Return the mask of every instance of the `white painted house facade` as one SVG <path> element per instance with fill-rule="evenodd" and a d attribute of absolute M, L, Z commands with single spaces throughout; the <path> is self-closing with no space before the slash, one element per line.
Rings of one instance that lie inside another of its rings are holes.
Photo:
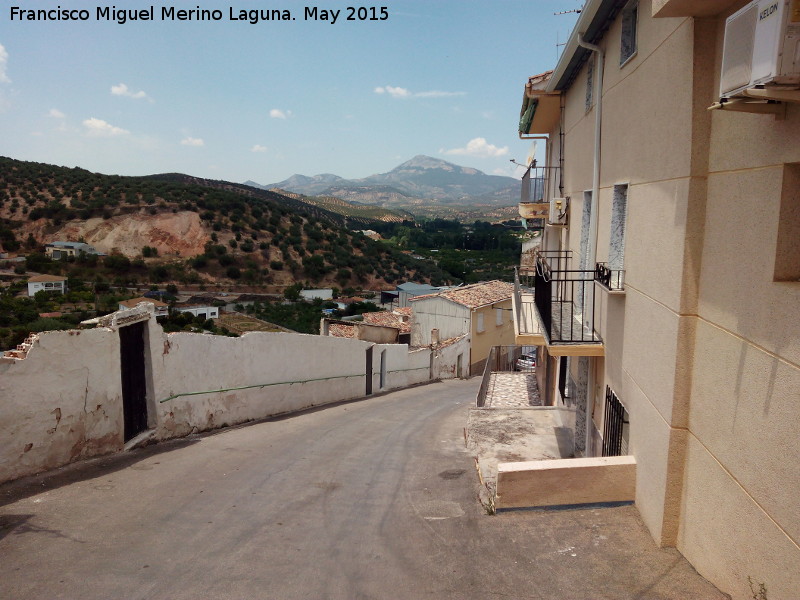
<path fill-rule="evenodd" d="M 63 294 L 67 292 L 67 281 L 65 277 L 50 275 L 40 275 L 29 278 L 28 283 L 28 296 L 33 297 L 37 292 L 42 291 L 55 292 Z"/>

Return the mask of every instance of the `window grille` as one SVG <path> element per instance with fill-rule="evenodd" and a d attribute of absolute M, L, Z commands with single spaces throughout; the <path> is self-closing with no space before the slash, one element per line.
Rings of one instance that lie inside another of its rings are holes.
<path fill-rule="evenodd" d="M 637 32 L 638 10 L 638 0 L 631 0 L 625 7 L 622 12 L 622 27 L 620 53 L 620 66 L 624 65 L 627 61 L 635 55 L 637 51 Z"/>
<path fill-rule="evenodd" d="M 616 395 L 610 387 L 606 385 L 603 445 L 603 456 L 622 456 L 629 454 L 629 425 L 628 414 L 624 407 Z"/>

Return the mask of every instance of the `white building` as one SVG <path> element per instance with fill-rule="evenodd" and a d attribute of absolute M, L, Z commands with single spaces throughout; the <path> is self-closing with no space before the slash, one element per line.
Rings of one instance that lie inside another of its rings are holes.
<path fill-rule="evenodd" d="M 194 305 L 174 306 L 175 310 L 182 313 L 190 313 L 196 317 L 200 317 L 204 319 L 215 319 L 219 317 L 219 309 L 218 307 L 201 304 L 199 305 Z"/>
<path fill-rule="evenodd" d="M 29 278 L 28 283 L 28 294 L 31 298 L 39 291 L 57 292 L 63 294 L 67 292 L 67 287 L 66 278 L 61 276 L 47 275 L 40 275 Z"/>

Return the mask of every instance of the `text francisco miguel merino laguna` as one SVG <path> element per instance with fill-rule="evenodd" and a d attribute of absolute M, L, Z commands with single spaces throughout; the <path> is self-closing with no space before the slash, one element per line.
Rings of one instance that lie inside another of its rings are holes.
<path fill-rule="evenodd" d="M 149 8 L 131 9 L 118 9 L 114 6 L 98 6 L 93 10 L 64 8 L 60 6 L 50 9 L 28 9 L 17 6 L 10 6 L 10 21 L 86 21 L 90 20 L 115 22 L 119 24 L 134 21 L 154 21 L 157 17 L 162 21 L 240 21 L 254 24 L 264 21 L 294 21 L 300 13 L 299 8 L 294 11 L 287 9 L 238 9 L 229 5 L 227 12 L 219 9 L 203 9 L 199 6 L 191 9 L 179 9 L 173 6 L 161 6 L 157 12 L 152 4 Z M 326 22 L 334 25 L 341 16 L 341 21 L 384 21 L 389 18 L 388 7 L 354 6 L 331 10 L 305 6 L 302 10 L 302 19 Z"/>

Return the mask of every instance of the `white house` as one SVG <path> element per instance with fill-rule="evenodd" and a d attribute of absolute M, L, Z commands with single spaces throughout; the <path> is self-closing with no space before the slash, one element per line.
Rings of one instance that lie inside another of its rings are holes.
<path fill-rule="evenodd" d="M 474 374 L 483 369 L 490 350 L 494 346 L 514 344 L 514 337 L 512 304 L 513 284 L 496 280 L 446 290 L 438 293 L 418 296 L 410 299 L 412 310 L 411 342 L 414 347 L 436 345 L 445 340 L 467 335 L 470 341 L 470 372 Z"/>
<path fill-rule="evenodd" d="M 45 254 L 49 257 L 55 260 L 78 256 L 81 254 L 106 256 L 105 254 L 96 250 L 93 246 L 82 242 L 73 242 L 55 241 L 45 245 Z"/>
<path fill-rule="evenodd" d="M 333 296 L 333 291 L 330 287 L 326 289 L 316 289 L 300 290 L 300 296 L 303 300 L 308 301 L 312 301 L 315 299 L 328 300 L 332 300 Z"/>
<path fill-rule="evenodd" d="M 182 313 L 190 313 L 196 317 L 201 317 L 204 319 L 214 319 L 219 317 L 219 308 L 215 306 L 211 306 L 206 304 L 199 304 L 197 305 L 192 305 L 174 306 L 175 310 Z"/>
<path fill-rule="evenodd" d="M 66 278 L 61 276 L 47 275 L 38 275 L 28 279 L 28 294 L 31 298 L 39 291 L 57 292 L 63 294 L 67 292 L 67 287 Z"/>

